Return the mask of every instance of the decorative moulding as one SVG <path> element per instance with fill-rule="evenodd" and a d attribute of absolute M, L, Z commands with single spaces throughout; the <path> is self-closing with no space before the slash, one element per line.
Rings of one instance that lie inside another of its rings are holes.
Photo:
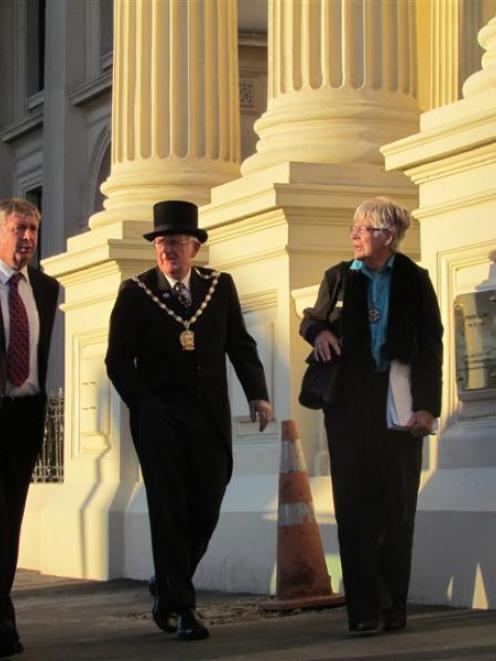
<path fill-rule="evenodd" d="M 458 211 L 463 207 L 474 207 L 486 203 L 493 202 L 496 196 L 496 186 L 485 191 L 449 199 L 442 203 L 430 205 L 425 205 L 420 208 L 414 210 L 413 215 L 420 220 L 431 217 L 435 217 L 441 214 Z"/>
<path fill-rule="evenodd" d="M 276 306 L 278 302 L 278 289 L 271 289 L 269 290 L 261 291 L 254 293 L 244 295 L 240 297 L 240 302 L 244 313 L 251 312 Z"/>
<path fill-rule="evenodd" d="M 99 96 L 111 91 L 112 85 L 112 69 L 101 74 L 92 80 L 72 90 L 69 94 L 69 98 L 73 106 L 77 107 L 81 106 Z"/>
<path fill-rule="evenodd" d="M 411 167 L 406 167 L 404 171 L 417 185 L 447 176 L 473 170 L 474 168 L 491 164 L 496 162 L 496 139 L 493 143 L 482 146 L 472 150 L 459 153 L 417 165 L 415 164 Z"/>
<path fill-rule="evenodd" d="M 443 302 L 443 319 L 451 319 L 453 301 L 458 294 L 473 291 L 477 283 L 460 283 L 460 272 L 474 267 L 489 265 L 491 258 L 488 248 L 488 242 L 470 244 L 441 251 L 437 257 L 438 264 L 437 291 L 443 290 L 439 300 Z M 443 407 L 447 416 L 451 416 L 457 411 L 459 404 L 456 385 L 455 364 L 455 327 L 451 323 L 446 325 L 447 329 L 444 340 L 445 348 L 445 369 L 450 376 L 448 398 Z"/>
<path fill-rule="evenodd" d="M 78 310 L 84 307 L 91 307 L 102 303 L 106 303 L 109 301 L 113 302 L 117 295 L 117 291 L 112 290 L 106 293 L 78 299 L 70 302 L 62 303 L 59 307 L 62 311 L 67 312 Z"/>
<path fill-rule="evenodd" d="M 43 106 L 38 106 L 34 111 L 20 119 L 5 125 L 0 132 L 0 138 L 4 143 L 9 143 L 29 133 L 42 127 L 43 123 Z"/>
<path fill-rule="evenodd" d="M 433 161 L 438 161 L 467 150 L 494 143 L 496 132 L 496 116 L 494 110 L 496 106 L 496 91 L 487 93 L 484 99 L 477 99 L 480 103 L 474 104 L 472 99 L 466 99 L 442 108 L 425 113 L 422 117 L 420 132 L 381 147 L 380 151 L 386 159 L 386 170 L 410 168 Z"/>
<path fill-rule="evenodd" d="M 103 365 L 103 361 L 107 346 L 108 329 L 105 327 L 73 336 L 73 346 L 74 356 L 73 365 L 77 365 L 76 374 L 73 383 L 75 390 L 75 396 L 73 400 L 73 409 L 74 413 L 73 426 L 78 451 L 76 455 L 100 455 L 110 447 L 110 424 L 108 414 L 110 410 L 110 383 L 107 379 Z"/>
<path fill-rule="evenodd" d="M 315 303 L 318 293 L 319 285 L 314 285 L 295 289 L 290 292 L 295 302 L 296 312 L 299 318 L 303 318 L 303 310 L 307 307 L 311 306 Z"/>
<path fill-rule="evenodd" d="M 274 249 L 263 251 L 264 252 L 258 251 L 247 254 L 246 253 L 236 258 L 230 260 L 226 259 L 220 260 L 215 259 L 214 267 L 219 270 L 226 270 L 228 271 L 240 265 L 252 264 L 260 261 L 265 262 L 272 259 L 276 259 L 287 254 L 287 249 L 278 247 Z"/>

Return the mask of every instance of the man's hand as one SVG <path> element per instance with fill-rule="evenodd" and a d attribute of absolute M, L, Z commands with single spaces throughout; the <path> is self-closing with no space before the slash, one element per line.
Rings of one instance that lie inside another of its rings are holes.
<path fill-rule="evenodd" d="M 316 360 L 320 360 L 327 362 L 331 360 L 331 353 L 330 346 L 332 346 L 338 356 L 341 355 L 341 349 L 338 338 L 329 330 L 322 330 L 317 336 L 314 343 L 314 353 Z"/>
<path fill-rule="evenodd" d="M 408 421 L 406 426 L 410 428 L 411 434 L 415 436 L 424 436 L 432 431 L 434 416 L 428 411 L 420 410 L 415 412 L 414 412 Z"/>
<path fill-rule="evenodd" d="M 249 402 L 250 414 L 252 422 L 255 422 L 258 414 L 259 424 L 259 429 L 261 433 L 264 430 L 269 421 L 273 418 L 271 405 L 268 401 L 262 400 L 253 400 Z"/>

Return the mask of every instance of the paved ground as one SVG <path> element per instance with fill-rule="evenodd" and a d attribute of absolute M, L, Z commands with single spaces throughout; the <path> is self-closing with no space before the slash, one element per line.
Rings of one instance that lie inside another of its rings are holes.
<path fill-rule="evenodd" d="M 146 584 L 138 581 L 120 580 L 103 583 L 73 580 L 42 576 L 35 572 L 19 571 L 14 593 L 18 617 L 18 625 L 25 647 L 24 655 L 14 658 L 25 661 L 107 661 L 204 660 L 221 659 L 226 660 L 251 659 L 255 661 L 315 661 L 319 660 L 412 661 L 442 660 L 447 661 L 496 661 L 496 612 L 427 607 L 412 607 L 407 631 L 399 633 L 353 638 L 347 634 L 344 608 L 299 612 L 283 616 L 262 616 L 257 609 L 257 598 L 249 595 L 232 595 L 202 592 L 199 596 L 199 606 L 211 628 L 211 637 L 206 641 L 182 642 L 156 628 L 149 614 L 151 603 Z"/>

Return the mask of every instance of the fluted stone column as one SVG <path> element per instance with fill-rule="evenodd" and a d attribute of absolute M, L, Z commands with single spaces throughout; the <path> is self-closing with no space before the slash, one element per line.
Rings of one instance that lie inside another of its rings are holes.
<path fill-rule="evenodd" d="M 269 74 L 267 110 L 254 127 L 260 137 L 256 154 L 242 164 L 243 175 L 287 160 L 320 163 L 349 163 L 382 164 L 378 146 L 416 130 L 418 113 L 416 99 L 415 40 L 414 4 L 408 0 L 375 0 L 371 2 L 351 2 L 347 0 L 269 0 Z"/>
<path fill-rule="evenodd" d="M 456 0 L 455 2 L 431 2 L 431 14 L 433 41 L 431 49 L 432 54 L 431 104 L 433 108 L 457 101 L 459 91 L 459 61 L 461 20 L 460 1 Z"/>
<path fill-rule="evenodd" d="M 159 200 L 170 198 L 187 199 L 200 204 L 209 201 L 211 188 L 236 177 L 239 172 L 240 152 L 237 39 L 237 3 L 218 0 L 120 0 L 114 3 L 114 52 L 112 130 L 112 163 L 110 176 L 101 188 L 107 198 L 104 211 L 94 215 L 89 223 L 94 228 L 124 218 L 149 220 L 151 205 Z"/>

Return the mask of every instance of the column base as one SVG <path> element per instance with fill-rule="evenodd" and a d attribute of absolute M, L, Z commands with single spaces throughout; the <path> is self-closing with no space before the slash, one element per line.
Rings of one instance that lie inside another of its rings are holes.
<path fill-rule="evenodd" d="M 97 580 L 107 580 L 124 576 L 124 531 L 125 511 L 132 489 L 131 485 L 111 483 L 98 485 L 80 484 L 46 485 L 38 484 L 31 486 L 24 520 L 19 562 L 20 567 L 38 570 L 46 574 Z"/>

